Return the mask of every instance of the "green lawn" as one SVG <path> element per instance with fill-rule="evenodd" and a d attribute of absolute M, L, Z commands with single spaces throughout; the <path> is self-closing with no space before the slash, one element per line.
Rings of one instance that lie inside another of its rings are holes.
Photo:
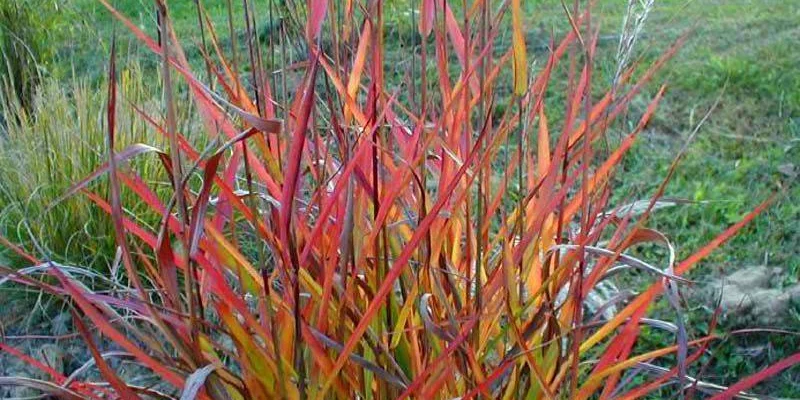
<path fill-rule="evenodd" d="M 689 134 L 718 99 L 720 103 L 703 126 L 667 189 L 666 195 L 700 201 L 704 204 L 676 207 L 657 214 L 655 227 L 667 234 L 682 256 L 703 245 L 715 235 L 773 193 L 778 193 L 775 204 L 737 237 L 699 265 L 692 276 L 700 286 L 711 277 L 745 267 L 765 263 L 784 268 L 784 284 L 796 283 L 800 270 L 800 187 L 792 181 L 800 166 L 800 54 L 793 49 L 800 40 L 800 3 L 779 1 L 686 1 L 659 1 L 645 32 L 645 55 L 657 54 L 670 41 L 688 29 L 694 28 L 687 45 L 666 69 L 663 78 L 670 87 L 656 120 L 625 162 L 624 180 L 619 195 L 644 198 L 658 186 L 674 156 L 683 145 Z M 730 383 L 794 352 L 800 341 L 789 336 L 756 334 L 732 337 L 714 349 L 705 379 L 725 384 Z M 795 379 L 800 370 L 793 368 L 760 388 L 759 393 L 796 398 L 800 393 Z M 697 333 L 702 333 L 712 315 L 711 308 L 690 304 L 689 323 Z M 618 28 L 619 11 L 607 1 L 601 3 L 602 15 L 609 33 Z M 660 332 L 643 334 L 644 346 L 660 346 L 672 339 Z M 665 306 L 654 314 L 674 319 L 670 307 Z M 784 328 L 800 328 L 797 317 L 791 317 Z M 751 349 L 764 349 L 753 356 L 746 355 Z"/>
<path fill-rule="evenodd" d="M 670 209 L 657 218 L 658 227 L 668 233 L 684 255 L 701 245 L 772 193 L 781 192 L 774 207 L 747 230 L 706 262 L 707 266 L 731 268 L 765 262 L 786 268 L 789 279 L 794 281 L 800 270 L 800 204 L 800 187 L 792 184 L 792 166 L 800 169 L 800 73 L 800 53 L 794 49 L 800 38 L 800 3 L 781 1 L 712 0 L 706 1 L 662 0 L 657 2 L 635 52 L 645 60 L 653 59 L 682 34 L 689 32 L 688 42 L 655 81 L 667 83 L 668 94 L 660 106 L 657 118 L 625 163 L 626 169 L 619 196 L 644 198 L 658 186 L 675 154 L 718 98 L 720 103 L 702 127 L 667 190 L 667 195 L 699 201 L 704 204 Z M 594 77 L 608 84 L 613 76 L 617 41 L 625 1 L 599 1 L 594 15 L 601 28 L 601 40 L 597 58 L 598 72 Z M 558 2 L 539 1 L 530 6 L 531 24 L 538 25 L 545 34 L 551 29 L 564 31 L 563 13 Z M 658 85 L 650 85 L 651 94 Z M 640 102 L 643 109 L 647 95 Z"/>
<path fill-rule="evenodd" d="M 764 262 L 785 269 L 784 284 L 796 283 L 800 270 L 800 186 L 793 184 L 792 166 L 796 174 L 800 165 L 800 55 L 794 48 L 800 40 L 800 3 L 780 1 L 678 1 L 658 1 L 642 42 L 646 56 L 656 54 L 670 41 L 690 28 L 694 29 L 686 46 L 664 71 L 663 79 L 670 87 L 656 120 L 625 162 L 625 171 L 619 195 L 644 198 L 658 186 L 674 156 L 683 145 L 689 134 L 718 99 L 720 103 L 703 126 L 667 189 L 666 195 L 700 201 L 704 204 L 675 207 L 656 214 L 655 227 L 667 234 L 682 256 L 699 247 L 773 193 L 778 193 L 775 204 L 737 237 L 699 265 L 692 276 L 700 286 L 713 276 Z M 714 348 L 705 379 L 727 385 L 794 352 L 800 341 L 790 336 L 757 334 L 733 337 Z M 795 379 L 800 370 L 793 368 L 758 389 L 758 393 L 795 398 L 800 395 Z M 712 314 L 710 308 L 690 303 L 689 324 L 698 333 L 702 333 Z M 601 13 L 609 34 L 619 27 L 619 9 L 612 6 L 621 2 L 603 1 Z M 643 334 L 644 346 L 661 346 L 672 339 L 660 332 Z M 668 320 L 674 317 L 669 306 L 654 312 Z M 784 328 L 800 328 L 797 317 L 791 317 Z M 751 349 L 764 349 L 753 356 L 746 355 Z M 613 51 L 613 43 L 606 48 Z"/>
<path fill-rule="evenodd" d="M 780 1 L 696 1 L 684 6 L 682 1 L 668 1 L 656 15 L 650 30 L 652 36 L 671 37 L 695 24 L 697 28 L 686 47 L 668 69 L 665 79 L 672 88 L 651 134 L 645 138 L 627 165 L 632 172 L 640 176 L 643 190 L 654 188 L 653 180 L 662 175 L 672 154 L 719 96 L 719 105 L 704 126 L 668 190 L 668 195 L 712 202 L 707 205 L 673 210 L 658 221 L 682 249 L 690 249 L 705 242 L 715 233 L 782 186 L 791 186 L 770 211 L 743 234 L 706 262 L 708 266 L 733 267 L 764 262 L 785 267 L 789 277 L 796 278 L 800 264 L 800 232 L 797 222 L 800 218 L 800 187 L 791 184 L 790 165 L 800 163 L 800 77 L 797 73 L 800 55 L 792 49 L 800 37 L 800 29 L 796 22 L 800 16 L 800 4 Z"/>

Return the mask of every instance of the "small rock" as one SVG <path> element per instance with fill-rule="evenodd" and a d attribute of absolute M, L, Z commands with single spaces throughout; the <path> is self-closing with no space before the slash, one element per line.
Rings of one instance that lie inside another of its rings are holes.
<path fill-rule="evenodd" d="M 756 266 L 743 268 L 728 276 L 719 279 L 711 285 L 710 297 L 712 301 L 718 298 L 724 315 L 730 323 L 741 326 L 745 325 L 770 326 L 778 325 L 790 315 L 790 308 L 794 302 L 800 301 L 800 284 L 782 288 L 779 284 L 782 269 L 763 266 Z"/>
<path fill-rule="evenodd" d="M 761 325 L 773 325 L 779 323 L 788 314 L 791 298 L 788 292 L 785 292 L 779 289 L 765 289 L 756 291 L 751 294 L 753 301 L 753 307 L 751 317 Z"/>
<path fill-rule="evenodd" d="M 724 279 L 724 281 L 727 285 L 731 285 L 743 288 L 764 288 L 768 287 L 770 282 L 774 275 L 774 270 L 765 266 L 755 266 L 751 267 L 746 267 L 739 270 Z"/>
<path fill-rule="evenodd" d="M 722 289 L 720 304 L 722 310 L 727 313 L 743 313 L 748 312 L 752 309 L 753 303 L 753 298 L 750 293 L 740 290 L 738 286 L 727 286 Z"/>
<path fill-rule="evenodd" d="M 797 167 L 792 163 L 787 163 L 781 165 L 777 168 L 779 172 L 790 178 L 793 178 L 797 176 L 799 172 Z"/>

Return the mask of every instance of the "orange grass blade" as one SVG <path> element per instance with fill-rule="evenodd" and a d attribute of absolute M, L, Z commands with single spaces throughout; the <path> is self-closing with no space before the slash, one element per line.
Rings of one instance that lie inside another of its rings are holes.
<path fill-rule="evenodd" d="M 512 12 L 512 38 L 514 53 L 514 90 L 517 96 L 522 96 L 527 92 L 528 76 L 527 54 L 522 17 L 521 0 L 512 0 L 511 8 Z"/>

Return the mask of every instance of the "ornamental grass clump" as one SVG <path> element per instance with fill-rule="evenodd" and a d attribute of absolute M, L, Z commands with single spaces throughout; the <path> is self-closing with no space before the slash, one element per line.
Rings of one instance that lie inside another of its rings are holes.
<path fill-rule="evenodd" d="M 730 388 L 702 384 L 687 374 L 717 336 L 689 337 L 683 319 L 680 289 L 689 283 L 683 275 L 767 207 L 767 201 L 688 258 L 678 260 L 667 237 L 645 226 L 654 208 L 662 206 L 663 183 L 650 201 L 613 204 L 611 181 L 621 160 L 647 125 L 665 92 L 662 86 L 643 111 L 628 107 L 682 44 L 682 38 L 651 64 L 622 65 L 613 87 L 601 88 L 592 75 L 598 39 L 590 8 L 564 8 L 571 29 L 537 57 L 527 52 L 522 0 L 458 2 L 423 0 L 410 9 L 416 31 L 404 55 L 402 75 L 389 74 L 383 1 L 312 1 L 262 7 L 243 1 L 245 34 L 225 43 L 198 1 L 202 37 L 196 41 L 205 62 L 193 70 L 171 26 L 167 4 L 157 0 L 158 35 L 149 36 L 104 0 L 99 1 L 161 60 L 163 118 L 150 118 L 164 138 L 164 147 L 142 142 L 117 151 L 120 96 L 114 50 L 109 63 L 106 127 L 108 161 L 65 193 L 88 197 L 111 216 L 124 278 L 101 290 L 83 284 L 80 272 L 28 255 L 30 262 L 42 268 L 3 272 L 14 281 L 38 287 L 73 304 L 75 326 L 85 339 L 104 383 L 65 377 L 40 364 L 52 381 L 17 381 L 64 398 L 340 399 L 397 398 L 639 398 L 670 384 L 675 393 L 705 391 L 726 399 L 798 361 L 793 356 Z M 652 284 L 639 294 L 587 307 L 599 284 L 633 268 L 651 277 Z M 108 359 L 119 353 L 101 353 L 100 340 L 107 341 L 165 383 L 154 389 L 123 380 Z M 176 124 L 177 86 L 182 85 L 205 128 L 190 133 L 205 136 L 209 144 L 199 149 Z M 161 195 L 133 170 L 118 167 L 133 157 L 154 157 L 169 177 L 170 195 Z M 670 332 L 674 340 L 657 349 L 639 352 L 637 338 L 644 324 Z M 126 211 L 125 189 L 162 218 L 159 226 L 144 226 Z M 650 305 L 663 295 L 674 309 L 674 321 L 646 319 Z M 643 242 L 664 246 L 668 258 L 644 261 L 629 252 Z M 619 141 L 607 136 L 628 111 L 638 118 Z M 281 21 L 268 38 L 255 35 L 264 21 Z M 562 93 L 552 94 L 555 74 L 568 77 Z M 107 194 L 90 190 L 89 184 L 98 178 L 108 182 Z M 554 105 L 549 95 L 566 101 Z"/>
<path fill-rule="evenodd" d="M 116 247 L 113 227 L 104 210 L 96 206 L 88 196 L 64 196 L 74 184 L 87 176 L 107 160 L 107 140 L 104 127 L 106 94 L 84 80 L 76 78 L 67 84 L 47 76 L 42 83 L 29 108 L 25 108 L 20 101 L 9 99 L 0 107 L 0 119 L 7 121 L 0 131 L 0 233 L 30 253 L 39 257 L 107 272 L 115 257 Z M 166 141 L 144 115 L 156 118 L 160 109 L 155 90 L 146 88 L 142 68 L 138 63 L 132 63 L 119 73 L 118 83 L 126 104 L 135 104 L 120 109 L 117 116 L 117 151 L 139 142 L 161 147 Z M 121 165 L 125 169 L 135 170 L 138 176 L 161 192 L 168 188 L 168 177 L 155 158 L 142 157 Z M 157 226 L 161 217 L 136 200 L 139 196 L 131 190 L 122 190 L 126 211 L 144 225 Z M 96 193 L 107 193 L 108 180 L 96 180 L 86 187 Z M 179 121 L 187 123 L 186 108 L 181 107 Z M 194 143 L 200 145 L 199 137 Z"/>

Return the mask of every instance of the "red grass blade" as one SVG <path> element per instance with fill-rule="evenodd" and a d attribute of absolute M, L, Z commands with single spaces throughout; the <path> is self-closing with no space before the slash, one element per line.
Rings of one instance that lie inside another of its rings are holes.
<path fill-rule="evenodd" d="M 429 36 L 432 30 L 434 25 L 435 7 L 435 0 L 422 0 L 422 4 L 421 8 L 419 30 L 420 28 L 420 33 L 425 39 Z"/>
<path fill-rule="evenodd" d="M 141 398 L 131 389 L 120 378 L 111 368 L 98 350 L 92 338 L 89 330 L 83 322 L 81 318 L 77 313 L 73 311 L 73 322 L 88 346 L 102 377 L 106 380 L 120 397 L 122 400 L 137 400 Z"/>
<path fill-rule="evenodd" d="M 712 397 L 711 400 L 718 400 L 729 399 L 735 396 L 741 392 L 750 388 L 762 381 L 790 367 L 800 363 L 800 353 L 795 353 L 760 371 L 730 386 L 727 390 Z"/>
<path fill-rule="evenodd" d="M 328 6 L 328 0 L 310 0 L 309 7 L 309 15 L 307 25 L 307 30 L 308 42 L 312 43 L 316 42 L 324 21 Z"/>

